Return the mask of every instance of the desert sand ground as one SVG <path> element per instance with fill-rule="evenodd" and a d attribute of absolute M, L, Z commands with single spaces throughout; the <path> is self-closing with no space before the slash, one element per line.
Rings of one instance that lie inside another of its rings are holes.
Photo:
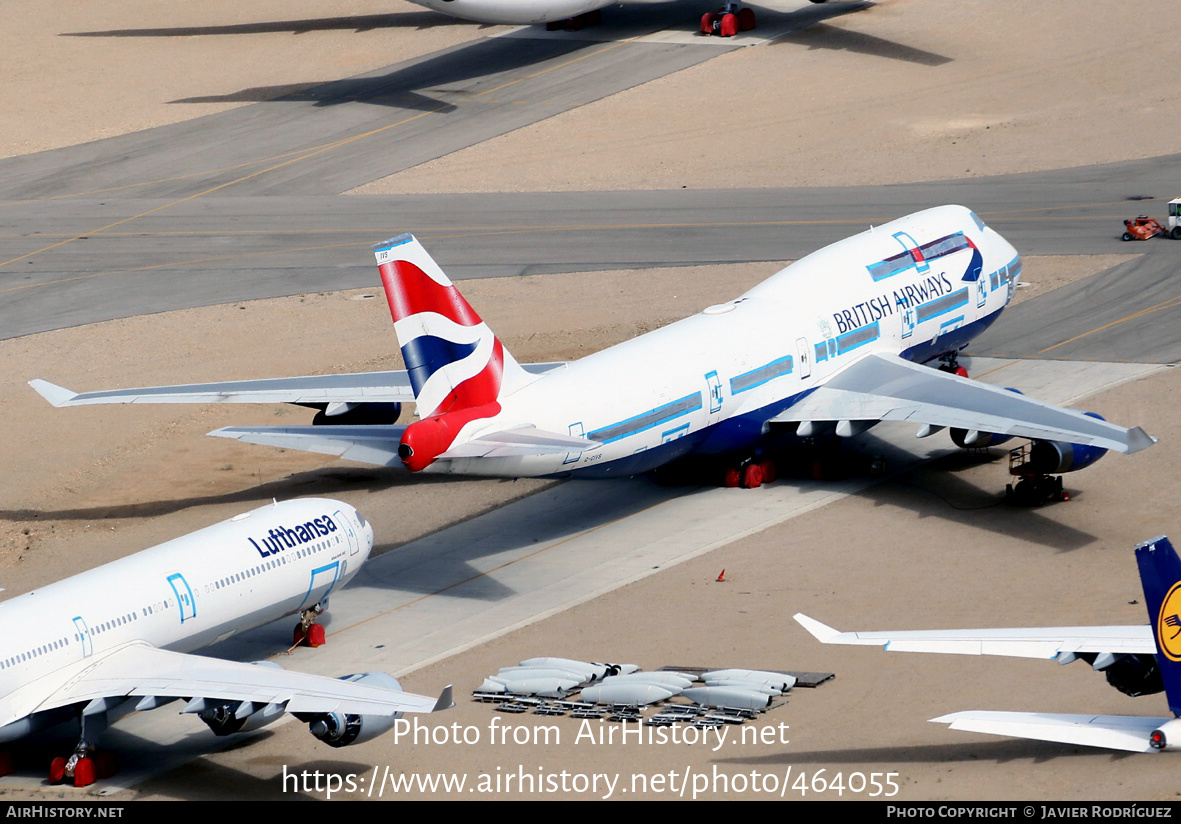
<path fill-rule="evenodd" d="M 941 466 L 807 516 L 405 677 L 406 688 L 425 693 L 454 680 L 459 697 L 495 668 L 538 653 L 644 663 L 719 663 L 838 672 L 836 682 L 798 697 L 776 718 L 792 725 L 791 746 L 745 748 L 735 757 L 657 748 L 623 757 L 629 771 L 666 772 L 675 766 L 900 772 L 903 798 L 1176 798 L 1162 767 L 1104 753 L 950 733 L 924 719 L 968 708 L 1158 713 L 1164 701 L 1136 707 L 1077 664 L 1066 672 L 1035 662 L 978 662 L 819 647 L 788 619 L 798 608 L 848 627 L 1144 622 L 1130 545 L 1178 526 L 1167 509 L 1175 475 L 1177 376 L 1170 373 L 1099 397 L 1091 406 L 1116 421 L 1144 424 L 1162 444 L 1134 458 L 1115 457 L 1078 477 L 1078 501 L 1032 514 L 994 506 L 1004 472 L 997 464 Z M 366 187 L 364 192 L 884 183 L 1096 163 L 1169 152 L 1176 121 L 1177 87 L 1139 81 L 1164 76 L 1179 38 L 1171 5 L 1150 2 L 1140 17 L 1111 2 L 1014 3 L 888 1 L 767 46 L 749 48 Z M 274 496 L 332 493 L 364 509 L 368 495 L 394 496 L 416 527 L 378 540 L 382 549 L 538 489 L 545 481 L 409 483 L 330 460 L 204 438 L 203 432 L 231 423 L 303 419 L 299 410 L 198 407 L 98 407 L 53 411 L 23 384 L 41 376 L 77 389 L 398 367 L 397 354 L 380 292 L 361 290 L 168 313 L 0 342 L 0 412 L 7 425 L 0 485 L 3 586 L 14 594 L 213 522 Z M 373 29 L 373 7 L 356 3 L 89 4 L 59 1 L 23 6 L 0 34 L 4 66 L 0 154 L 19 154 L 180 120 L 236 103 L 176 102 L 278 83 L 301 84 L 347 76 L 491 32 L 397 3 L 385 5 Z M 775 271 L 774 264 L 521 278 L 465 284 L 464 292 L 521 360 L 574 358 L 729 298 Z M 291 724 L 240 748 L 202 760 L 123 797 L 275 797 L 283 763 L 362 773 L 378 763 L 409 769 L 495 773 L 496 767 L 588 771 L 619 768 L 619 750 L 395 747 L 384 739 L 340 754 L 314 749 L 301 729 Z M 1027 260 L 1028 296 L 1109 266 L 1114 260 L 1056 258 Z M 576 318 L 562 311 L 562 295 L 594 282 L 602 304 Z M 461 699 L 447 723 L 487 725 L 492 712 Z M 69 35 L 132 30 L 177 30 L 166 37 Z M 650 294 L 676 294 L 654 312 Z M 724 566 L 730 583 L 710 584 Z"/>

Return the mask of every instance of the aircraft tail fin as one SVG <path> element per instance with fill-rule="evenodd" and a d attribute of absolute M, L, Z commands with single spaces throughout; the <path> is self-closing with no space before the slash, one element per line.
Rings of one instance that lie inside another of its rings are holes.
<path fill-rule="evenodd" d="M 394 324 L 421 418 L 490 406 L 497 403 L 499 398 L 536 379 L 522 368 L 468 303 L 413 234 L 404 234 L 375 245 L 375 254 Z"/>
<path fill-rule="evenodd" d="M 1135 550 L 1145 596 L 1150 625 L 1153 629 L 1157 650 L 1157 657 L 1170 709 L 1175 716 L 1181 717 L 1181 562 L 1167 537 L 1162 536 L 1138 545 Z"/>

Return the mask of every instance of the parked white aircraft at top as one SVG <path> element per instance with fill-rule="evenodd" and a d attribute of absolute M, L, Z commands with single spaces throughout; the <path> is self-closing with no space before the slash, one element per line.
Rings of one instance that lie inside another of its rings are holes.
<path fill-rule="evenodd" d="M 731 456 L 729 477 L 757 487 L 768 467 L 760 451 L 769 435 L 858 434 L 881 420 L 912 421 L 921 438 L 948 426 L 959 445 L 983 446 L 1017 435 L 1035 440 L 1030 468 L 1045 474 L 1083 468 L 1110 449 L 1133 453 L 1155 442 L 1143 429 L 1122 427 L 922 364 L 942 357 L 948 359 L 997 318 L 1016 286 L 1022 265 L 1015 249 L 967 208 L 947 205 L 910 215 L 822 249 L 789 266 L 737 299 L 574 362 L 521 367 L 412 235 L 401 235 L 375 247 L 377 260 L 408 371 L 336 375 L 77 393 L 37 379 L 30 384 L 56 406 L 99 403 L 288 402 L 322 408 L 310 427 L 223 427 L 210 435 L 330 454 L 357 461 L 424 472 L 509 476 L 610 477 L 645 472 L 685 456 Z M 415 401 L 419 421 L 396 426 L 401 401 Z"/>
<path fill-rule="evenodd" d="M 1082 659 L 1106 674 L 1109 684 L 1132 697 L 1165 691 L 1172 717 L 1109 716 L 1015 712 L 970 711 L 953 713 L 930 720 L 950 724 L 952 729 L 1138 752 L 1153 752 L 1181 747 L 1181 562 L 1168 539 L 1162 536 L 1135 548 L 1150 624 L 1137 626 L 1071 627 L 881 632 L 841 632 L 800 613 L 793 617 L 822 643 L 877 646 L 894 651 L 1010 656 L 1056 660 L 1060 665 Z"/>
<path fill-rule="evenodd" d="M 131 712 L 147 710 L 181 699 L 181 713 L 196 713 L 218 736 L 258 728 L 289 712 L 308 724 L 313 736 L 335 747 L 366 741 L 389 729 L 402 712 L 431 712 L 452 706 L 450 686 L 436 699 L 402 692 L 396 680 L 383 672 L 365 673 L 339 679 L 288 671 L 271 662 L 242 663 L 188 654 L 193 650 L 285 616 L 320 613 L 330 595 L 346 583 L 367 559 L 373 543 L 373 529 L 350 505 L 329 499 L 302 499 L 269 505 L 0 603 L 0 636 L 7 640 L 0 652 L 0 742 L 10 742 L 72 719 L 80 725 L 80 739 L 72 757 L 55 759 L 49 774 L 54 783 L 70 776 L 81 787 L 112 772 L 108 753 L 95 753 L 96 741 L 108 724 Z M 12 771 L 6 752 L 0 762 L 1 775 Z"/>
<path fill-rule="evenodd" d="M 619 0 L 412 0 L 412 2 L 447 15 L 484 23 L 522 25 L 553 22 L 572 18 L 614 5 L 621 4 Z M 637 3 L 669 2 L 668 0 L 622 0 L 628 4 Z M 822 3 L 826 0 L 810 0 L 814 3 Z"/>

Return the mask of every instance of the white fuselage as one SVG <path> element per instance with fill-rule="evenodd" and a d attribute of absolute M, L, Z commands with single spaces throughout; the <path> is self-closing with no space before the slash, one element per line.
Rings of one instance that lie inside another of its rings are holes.
<path fill-rule="evenodd" d="M 453 17 L 485 23 L 520 25 L 536 24 L 562 20 L 614 4 L 619 0 L 411 0 L 417 4 Z"/>
<path fill-rule="evenodd" d="M 944 206 L 911 215 L 819 250 L 789 266 L 737 299 L 556 369 L 501 398 L 501 414 L 468 423 L 456 442 L 526 424 L 601 442 L 603 446 L 577 454 L 439 460 L 425 471 L 514 476 L 577 474 L 590 477 L 631 474 L 648 470 L 687 453 L 714 454 L 748 448 L 765 434 L 765 422 L 862 355 L 887 351 L 920 363 L 961 348 L 995 319 L 1009 300 L 1021 272 L 1017 250 L 963 206 Z"/>
<path fill-rule="evenodd" d="M 315 605 L 350 579 L 366 560 L 373 545 L 373 528 L 349 505 L 327 499 L 302 499 L 270 505 L 0 603 L 0 742 L 26 735 L 35 725 L 30 719 L 38 710 L 38 680 L 70 667 L 83 668 L 90 657 L 127 644 L 140 643 L 184 653 Z"/>

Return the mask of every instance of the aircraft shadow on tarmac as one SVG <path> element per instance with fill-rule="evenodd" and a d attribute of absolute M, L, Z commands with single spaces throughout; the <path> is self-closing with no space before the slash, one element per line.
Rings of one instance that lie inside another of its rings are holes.
<path fill-rule="evenodd" d="M 565 59 L 582 51 L 601 48 L 604 42 L 631 40 L 644 31 L 694 29 L 697 12 L 686 18 L 686 3 L 625 6 L 611 11 L 612 17 L 585 37 L 556 31 L 552 36 L 484 38 L 436 53 L 424 59 L 416 59 L 391 70 L 353 78 L 245 88 L 228 94 L 199 96 L 169 101 L 175 103 L 271 102 L 311 102 L 318 107 L 358 102 L 418 111 L 450 112 L 455 106 L 422 90 L 443 91 L 452 95 L 464 93 L 446 87 L 535 66 L 557 58 Z M 380 20 L 404 19 L 407 26 L 430 27 L 425 21 L 438 18 L 441 23 L 458 22 L 432 12 L 396 14 L 304 21 L 284 21 L 236 26 L 131 30 L 71 33 L 67 36 L 157 37 L 309 30 L 321 22 L 324 28 L 376 28 Z M 818 40 L 808 39 L 809 47 L 859 51 L 884 57 L 937 65 L 950 59 L 863 34 L 845 38 L 843 30 L 833 29 Z M 827 19 L 872 8 L 872 3 L 848 3 L 783 12 L 759 9 L 764 29 L 787 32 L 787 37 Z"/>
<path fill-rule="evenodd" d="M 102 505 L 55 510 L 0 509 L 0 519 L 21 523 L 48 520 L 75 521 L 92 521 L 106 519 L 148 519 L 201 506 L 236 503 L 252 507 L 262 506 L 274 500 L 287 500 L 298 497 L 330 496 L 353 490 L 376 492 L 404 483 L 447 483 L 448 479 L 434 477 L 411 479 L 404 473 L 385 472 L 371 468 L 326 467 L 316 470 L 292 474 L 278 480 L 232 492 L 172 499 L 159 499 L 126 504 Z"/>
<path fill-rule="evenodd" d="M 821 23 L 817 23 L 803 30 L 795 31 L 775 39 L 774 44 L 806 45 L 810 50 L 830 50 L 854 53 L 935 67 L 953 62 L 953 58 L 909 46 L 864 33 L 841 28 Z M 773 13 L 764 12 L 760 19 L 771 18 Z"/>
<path fill-rule="evenodd" d="M 1020 534 L 1026 542 L 1060 552 L 1074 551 L 1098 541 L 1095 536 L 1048 517 L 1035 509 L 1008 505 L 1004 500 L 1004 483 L 1014 480 L 1007 473 L 1008 445 L 988 450 L 952 450 L 878 483 L 872 483 L 854 494 L 879 506 L 889 506 L 910 511 L 918 518 L 941 518 L 958 527 L 973 527 L 1005 536 Z M 867 465 L 872 456 L 884 456 L 887 466 L 908 466 L 914 463 L 914 456 L 877 437 L 871 432 L 859 436 L 855 443 L 844 448 L 855 464 L 860 455 Z M 982 464 L 993 464 L 989 482 L 995 477 L 996 491 L 984 489 L 954 473 Z M 1079 497 L 1074 476 L 1066 475 L 1064 479 L 1073 499 Z"/>

